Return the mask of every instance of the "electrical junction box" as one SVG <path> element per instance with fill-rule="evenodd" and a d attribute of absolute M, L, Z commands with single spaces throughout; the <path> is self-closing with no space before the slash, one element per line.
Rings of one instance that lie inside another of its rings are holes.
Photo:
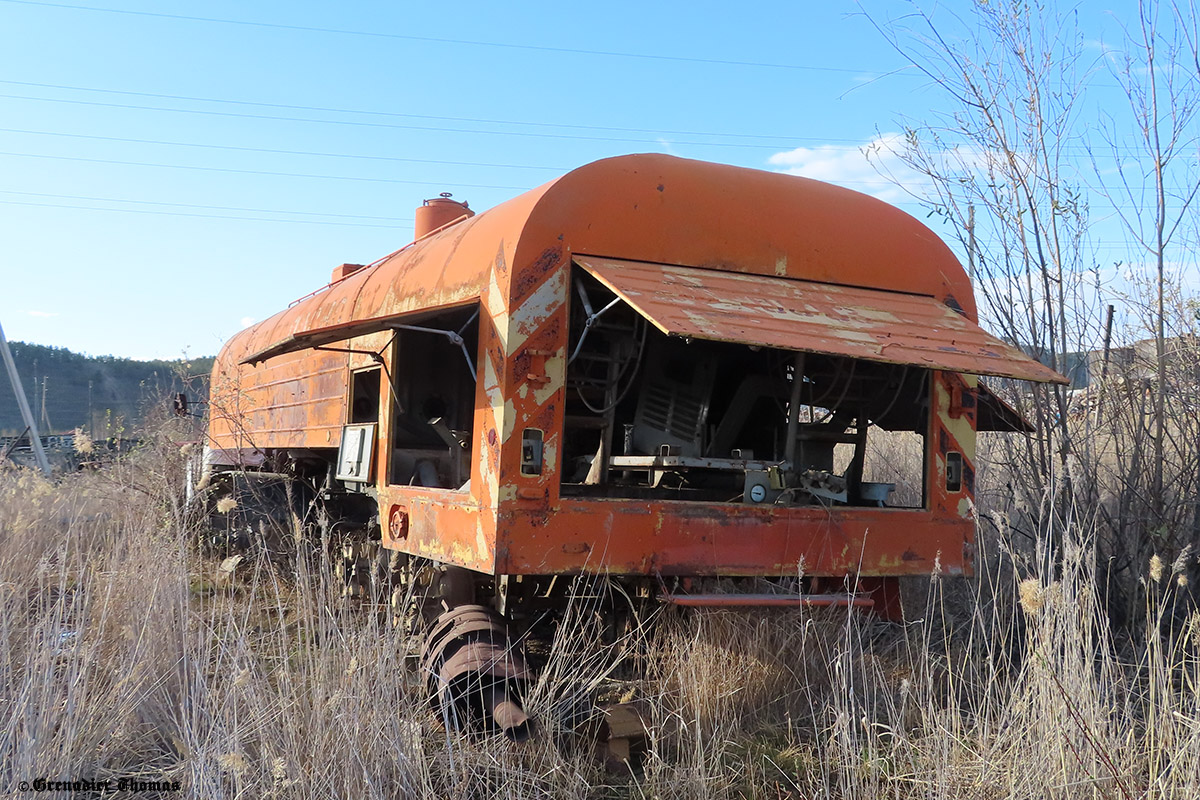
<path fill-rule="evenodd" d="M 349 482 L 364 483 L 370 482 L 376 426 L 373 422 L 368 424 L 353 424 L 343 426 L 342 434 L 337 463 L 336 479 Z"/>

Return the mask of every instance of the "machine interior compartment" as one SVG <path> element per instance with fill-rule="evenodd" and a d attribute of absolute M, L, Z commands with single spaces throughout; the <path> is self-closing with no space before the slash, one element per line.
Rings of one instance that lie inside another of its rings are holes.
<path fill-rule="evenodd" d="M 572 274 L 561 485 L 564 496 L 687 500 L 761 505 L 925 507 L 925 440 L 929 421 L 931 372 L 924 368 L 748 344 L 668 336 L 596 278 L 577 267 Z"/>
<path fill-rule="evenodd" d="M 473 433 L 479 327 L 479 305 L 472 305 L 435 313 L 403 318 L 392 325 L 395 331 L 391 372 L 392 390 L 389 484 L 468 491 L 474 439 Z"/>

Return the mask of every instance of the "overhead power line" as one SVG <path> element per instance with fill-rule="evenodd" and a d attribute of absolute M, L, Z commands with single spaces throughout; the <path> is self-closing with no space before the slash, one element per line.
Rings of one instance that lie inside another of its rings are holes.
<path fill-rule="evenodd" d="M 358 227 L 396 229 L 399 225 L 342 222 L 318 220 L 294 220 L 264 217 L 252 217 L 232 215 L 214 215 L 183 212 L 159 211 L 148 209 L 109 208 L 68 204 L 44 203 L 21 201 L 0 200 L 0 204 L 12 206 L 67 209 L 118 213 L 130 213 L 193 218 L 284 223 L 310 225 L 328 225 L 346 227 Z"/>
<path fill-rule="evenodd" d="M 302 105 L 220 98 L 168 94 L 10 80 L 0 80 L 0 84 L 8 85 L 138 97 L 292 110 L 439 121 L 443 121 L 616 132 L 754 139 L 857 143 L 855 139 L 804 137 L 707 131 L 679 130 L 594 125 L 433 115 L 376 110 Z"/>
<path fill-rule="evenodd" d="M 490 136 L 503 136 L 648 144 L 658 144 L 658 140 L 623 137 L 588 136 L 539 132 L 467 129 L 352 120 L 324 119 L 197 109 L 188 109 L 113 103 L 76 99 L 0 94 L 0 98 L 111 108 L 190 114 L 219 117 L 252 119 L 375 128 L 461 133 Z M 794 144 L 778 143 L 769 144 L 689 141 L 673 140 L 671 144 L 709 147 L 750 148 L 774 150 L 793 149 Z"/>
<path fill-rule="evenodd" d="M 687 63 L 851 74 L 869 78 L 878 78 L 890 74 L 904 74 L 871 72 L 850 68 L 724 59 L 714 59 L 689 56 L 676 56 L 657 53 L 643 53 L 548 46 L 492 41 L 420 36 L 379 31 L 368 31 L 219 18 L 47 2 L 40 0 L 0 0 L 6 3 L 102 13 L 238 26 L 385 39 L 555 53 Z"/>
<path fill-rule="evenodd" d="M 526 191 L 534 187 L 463 183 L 451 180 L 427 181 L 355 176 L 239 169 L 233 168 L 91 158 L 76 156 L 0 151 L 0 156 L 6 156 L 80 162 L 112 165 L 214 172 L 282 177 L 288 177 L 380 183 L 422 185 L 436 187 L 493 189 L 497 190 Z M 834 183 L 881 187 L 889 187 L 897 185 L 884 177 L 876 180 L 843 180 Z"/>
<path fill-rule="evenodd" d="M 257 175 L 276 177 L 293 177 L 313 179 L 430 186 L 440 188 L 472 188 L 518 191 L 526 191 L 533 187 L 519 186 L 463 183 L 451 180 L 423 181 L 399 179 L 342 175 L 251 170 L 221 167 L 118 160 L 46 154 L 0 151 L 0 156 L 7 156 L 126 166 Z M 902 184 L 882 176 L 875 179 L 851 179 L 823 180 L 834 185 L 861 187 L 861 191 L 888 188 L 902 188 Z M 114 140 L 186 146 L 204 146 L 185 143 L 155 142 L 148 140 Z M 1134 210 L 1137 206 L 1108 203 L 1106 207 Z M 47 135 L 77 136 L 73 134 L 54 134 L 47 131 Z M 238 150 L 256 151 L 254 148 L 231 148 Z M 1172 192 L 1183 191 L 1174 187 L 1166 187 Z M 110 138 L 76 135 L 82 138 Z M 911 202 L 918 203 L 922 202 L 914 198 Z M 1110 190 L 1118 187 L 1100 187 Z M 308 213 L 304 212 L 278 212 L 283 213 Z M 264 152 L 289 152 L 267 150 Z"/>
<path fill-rule="evenodd" d="M 70 156 L 0 151 L 0 156 L 7 156 L 70 161 L 90 163 L 215 172 L 283 177 L 292 177 L 379 183 L 420 185 L 438 187 L 456 187 L 524 191 L 532 187 L 524 186 L 495 185 L 463 183 L 452 181 L 422 181 L 401 179 L 266 171 L 216 167 L 100 159 Z"/>
<path fill-rule="evenodd" d="M 690 136 L 750 140 L 758 142 L 687 141 L 671 139 L 670 144 L 707 147 L 746 148 L 789 150 L 802 146 L 821 151 L 860 152 L 874 143 L 851 138 L 736 133 L 728 132 L 644 128 L 415 114 L 388 111 L 288 104 L 220 98 L 168 94 L 22 81 L 0 80 L 0 85 L 21 86 L 113 95 L 275 109 L 311 111 L 323 113 L 455 122 L 622 133 L 642 133 L 659 137 Z M 69 98 L 0 94 L 1 98 L 125 109 L 268 120 L 441 132 L 645 144 L 661 144 L 661 139 L 577 135 L 562 133 L 473 129 L 393 124 L 354 120 L 323 119 L 129 104 L 109 103 Z M 277 151 L 290 154 L 405 161 L 473 166 L 566 171 L 565 167 L 476 163 L 375 156 L 362 156 L 286 151 Z M 1061 146 L 1067 151 L 1090 156 L 1093 150 L 1085 145 Z M 1141 154 L 1142 150 L 1136 147 L 1118 147 L 1114 152 Z"/>
<path fill-rule="evenodd" d="M 505 168 L 567 172 L 571 167 L 560 167 L 455 161 L 360 154 L 351 154 L 228 145 L 119 137 L 49 131 L 42 131 L 7 128 L 0 128 L 0 132 L 26 135 L 60 137 L 100 141 L 233 151 L 336 158 L 454 166 L 463 166 L 489 168 Z"/>
<path fill-rule="evenodd" d="M 160 201 L 142 200 L 125 198 L 69 195 L 35 192 L 26 192 L 11 190 L 0 190 L 0 194 L 43 198 L 77 200 L 97 202 L 108 202 L 196 209 L 294 215 L 303 216 L 328 217 L 361 220 L 377 220 L 396 223 L 414 223 L 413 218 L 405 218 L 324 212 L 316 212 L 216 205 L 207 205 Z"/>

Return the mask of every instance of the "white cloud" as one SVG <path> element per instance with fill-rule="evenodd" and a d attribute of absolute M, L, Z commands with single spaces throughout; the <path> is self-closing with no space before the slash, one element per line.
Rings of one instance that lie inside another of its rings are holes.
<path fill-rule="evenodd" d="M 43 318 L 52 318 L 60 315 L 56 312 L 48 312 L 36 310 L 29 310 L 25 313 L 32 317 Z"/>
<path fill-rule="evenodd" d="M 861 147 L 826 145 L 814 147 L 802 147 L 772 155 L 767 162 L 783 173 L 812 178 L 839 185 L 872 195 L 879 199 L 893 203 L 911 200 L 913 194 L 922 195 L 928 179 L 907 166 L 897 154 L 902 142 L 902 134 L 886 132 Z"/>
<path fill-rule="evenodd" d="M 248 316 L 241 318 L 240 323 L 243 329 L 244 328 L 248 327 L 256 322 L 255 318 Z"/>
<path fill-rule="evenodd" d="M 672 143 L 666 139 L 658 136 L 657 141 L 658 143 L 666 154 L 674 156 L 679 156 L 679 154 L 674 148 Z"/>

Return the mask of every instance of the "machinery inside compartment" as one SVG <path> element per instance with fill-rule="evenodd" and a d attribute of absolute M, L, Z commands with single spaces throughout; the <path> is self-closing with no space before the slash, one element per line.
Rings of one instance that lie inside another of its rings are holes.
<path fill-rule="evenodd" d="M 684 500 L 790 506 L 819 505 L 924 507 L 925 439 L 929 418 L 931 373 L 921 368 L 737 343 L 668 337 L 591 275 L 578 268 L 573 272 L 561 489 L 566 496 Z"/>
<path fill-rule="evenodd" d="M 393 390 L 391 450 L 389 484 L 466 490 L 470 472 L 476 372 L 474 361 L 478 350 L 479 306 L 475 305 L 405 319 L 404 324 L 396 324 L 395 357 L 390 376 Z"/>

